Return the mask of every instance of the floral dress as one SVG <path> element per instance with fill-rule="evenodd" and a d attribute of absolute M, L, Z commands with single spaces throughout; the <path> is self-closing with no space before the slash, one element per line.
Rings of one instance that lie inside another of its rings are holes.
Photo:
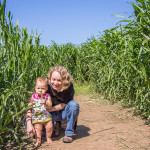
<path fill-rule="evenodd" d="M 52 120 L 51 114 L 49 113 L 41 102 L 42 97 L 36 93 L 35 93 L 31 96 L 33 97 L 33 101 L 32 116 L 32 121 L 33 125 L 35 123 L 39 123 L 43 122 L 41 123 L 47 122 Z M 49 94 L 45 93 L 47 94 L 43 95 L 43 97 L 46 101 L 48 98 Z"/>

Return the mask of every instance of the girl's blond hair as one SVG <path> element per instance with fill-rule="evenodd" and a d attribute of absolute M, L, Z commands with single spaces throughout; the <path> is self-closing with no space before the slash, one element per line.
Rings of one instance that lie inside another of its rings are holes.
<path fill-rule="evenodd" d="M 51 68 L 48 74 L 49 82 L 51 81 L 51 77 L 53 72 L 55 71 L 59 73 L 62 79 L 62 87 L 60 91 L 63 91 L 68 88 L 73 80 L 71 76 L 67 70 L 64 66 L 53 66 L 55 67 Z"/>
<path fill-rule="evenodd" d="M 48 82 L 47 78 L 43 77 L 39 77 L 39 79 L 38 77 L 35 83 L 35 87 L 37 83 L 38 82 L 44 82 L 47 87 Z"/>

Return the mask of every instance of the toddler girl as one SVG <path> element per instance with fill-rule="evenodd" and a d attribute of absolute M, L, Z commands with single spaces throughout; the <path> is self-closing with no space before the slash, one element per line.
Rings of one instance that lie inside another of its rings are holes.
<path fill-rule="evenodd" d="M 51 137 L 52 133 L 53 124 L 52 123 L 52 118 L 50 114 L 46 109 L 47 108 L 51 108 L 52 106 L 52 102 L 49 94 L 46 93 L 46 92 L 48 89 L 47 83 L 47 79 L 43 77 L 39 77 L 36 81 L 35 85 L 35 89 L 36 93 L 33 94 L 28 105 L 28 106 L 33 105 L 32 108 L 32 124 L 34 124 L 35 132 L 35 136 L 36 140 L 35 147 L 37 147 L 41 145 L 41 134 L 43 125 L 43 123 L 46 129 L 46 137 L 47 141 L 49 144 L 52 143 Z"/>

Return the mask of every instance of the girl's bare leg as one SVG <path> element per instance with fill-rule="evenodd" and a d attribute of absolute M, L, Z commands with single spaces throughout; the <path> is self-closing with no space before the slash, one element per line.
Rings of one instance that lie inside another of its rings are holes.
<path fill-rule="evenodd" d="M 34 124 L 34 125 L 36 133 L 35 135 L 36 141 L 35 145 L 33 146 L 37 147 L 41 145 L 41 135 L 43 124 L 44 123 L 38 123 Z"/>
<path fill-rule="evenodd" d="M 53 126 L 52 121 L 50 121 L 45 123 L 44 123 L 46 130 L 46 135 L 47 143 L 50 144 L 52 143 L 51 137 L 52 135 Z"/>

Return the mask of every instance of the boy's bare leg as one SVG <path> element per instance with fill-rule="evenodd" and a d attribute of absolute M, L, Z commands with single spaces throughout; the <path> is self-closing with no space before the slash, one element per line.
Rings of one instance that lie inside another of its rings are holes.
<path fill-rule="evenodd" d="M 38 123 L 34 124 L 34 125 L 36 133 L 35 135 L 36 141 L 35 145 L 33 146 L 37 147 L 41 145 L 41 135 L 43 124 L 44 123 Z"/>
<path fill-rule="evenodd" d="M 50 121 L 45 123 L 44 123 L 46 130 L 46 135 L 47 143 L 50 144 L 52 143 L 51 137 L 52 135 L 53 126 L 52 121 Z"/>

